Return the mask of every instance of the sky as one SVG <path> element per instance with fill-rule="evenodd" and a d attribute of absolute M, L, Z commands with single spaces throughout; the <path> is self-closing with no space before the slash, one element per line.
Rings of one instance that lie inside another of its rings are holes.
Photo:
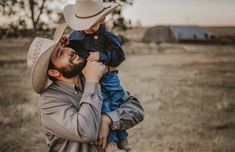
<path fill-rule="evenodd" d="M 134 2 L 132 6 L 126 6 L 123 12 L 123 16 L 127 18 L 127 19 L 131 19 L 133 23 L 141 22 L 142 26 L 166 25 L 172 24 L 177 25 L 188 25 L 211 26 L 235 26 L 235 0 L 133 0 Z M 61 9 L 67 4 L 75 3 L 75 0 L 62 0 L 65 4 L 58 4 Z M 0 13 L 0 24 L 11 20 L 7 18 L 3 18 Z"/>
<path fill-rule="evenodd" d="M 124 9 L 123 15 L 127 18 L 132 20 L 135 22 L 140 21 L 144 26 L 176 24 L 197 25 L 203 25 L 216 26 L 220 25 L 225 26 L 235 26 L 235 0 L 134 0 L 133 6 L 129 6 Z"/>

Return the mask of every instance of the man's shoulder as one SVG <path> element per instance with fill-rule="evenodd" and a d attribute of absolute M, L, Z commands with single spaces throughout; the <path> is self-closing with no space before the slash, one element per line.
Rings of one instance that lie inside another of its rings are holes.
<path fill-rule="evenodd" d="M 58 106 L 59 105 L 67 103 L 67 100 L 63 97 L 62 97 L 64 94 L 63 90 L 58 89 L 56 86 L 52 85 L 50 86 L 48 86 L 39 97 L 38 102 L 38 106 L 40 109 L 44 109 L 45 110 L 49 108 Z"/>
<path fill-rule="evenodd" d="M 79 109 L 80 101 L 81 96 L 78 95 L 74 93 L 70 92 L 70 90 L 65 90 L 67 89 L 56 84 L 55 85 L 51 84 L 53 85 L 48 86 L 40 96 L 38 100 L 38 107 L 43 111 L 48 111 L 50 109 L 65 110 L 63 109 L 67 107 L 65 106 L 72 106 L 77 108 L 78 109 Z"/>
<path fill-rule="evenodd" d="M 59 95 L 62 94 L 63 94 L 63 92 L 60 88 L 53 84 L 52 84 L 46 88 L 41 95 L 40 94 L 39 101 L 42 102 L 49 101 L 53 99 L 54 100 L 61 99 Z"/>
<path fill-rule="evenodd" d="M 47 86 L 41 95 L 41 96 L 45 96 L 52 95 L 58 91 L 58 89 L 57 85 L 56 85 L 53 83 L 52 83 L 48 86 Z"/>

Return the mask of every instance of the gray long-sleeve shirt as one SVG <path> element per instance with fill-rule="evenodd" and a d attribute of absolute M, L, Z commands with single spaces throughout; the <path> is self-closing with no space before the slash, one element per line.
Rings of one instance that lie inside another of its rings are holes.
<path fill-rule="evenodd" d="M 58 151 L 61 152 L 100 152 L 102 151 L 101 147 L 94 145 L 89 144 L 89 142 L 96 140 L 98 135 L 99 128 L 101 121 L 101 112 L 102 98 L 100 89 L 100 85 L 97 83 L 85 83 L 84 88 L 80 85 L 79 89 L 75 89 L 75 84 L 72 84 L 60 81 L 56 81 L 45 90 L 41 95 L 39 99 L 39 106 L 41 119 L 44 132 L 47 137 L 47 143 L 49 147 L 49 151 L 52 152 Z M 107 113 L 112 120 L 112 124 L 111 129 L 126 129 L 130 128 L 134 126 L 143 120 L 144 112 L 142 107 L 138 100 L 134 96 L 129 96 L 119 109 Z"/>

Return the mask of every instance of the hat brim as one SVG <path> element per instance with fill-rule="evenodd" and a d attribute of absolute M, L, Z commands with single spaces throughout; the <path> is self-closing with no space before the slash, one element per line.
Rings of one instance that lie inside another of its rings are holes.
<path fill-rule="evenodd" d="M 31 74 L 32 82 L 32 86 L 36 93 L 40 94 L 45 88 L 47 84 L 48 80 L 48 76 L 47 72 L 51 54 L 55 48 L 56 47 L 56 43 L 55 45 L 51 46 L 48 50 L 43 53 L 37 61 L 37 62 L 33 68 Z"/>
<path fill-rule="evenodd" d="M 67 26 L 67 23 L 61 23 L 61 25 L 60 23 L 56 29 L 56 31 L 55 31 L 53 40 L 57 43 L 58 43 L 65 30 Z"/>
<path fill-rule="evenodd" d="M 112 3 L 107 3 L 109 2 L 105 3 L 104 2 L 104 7 L 109 7 L 104 11 L 96 16 L 89 18 L 84 19 L 78 18 L 75 15 L 75 4 L 69 4 L 64 7 L 63 13 L 66 21 L 70 27 L 74 30 L 84 30 L 88 29 L 97 22 L 103 17 L 108 15 L 109 14 L 117 7 L 118 7 L 118 4 Z"/>

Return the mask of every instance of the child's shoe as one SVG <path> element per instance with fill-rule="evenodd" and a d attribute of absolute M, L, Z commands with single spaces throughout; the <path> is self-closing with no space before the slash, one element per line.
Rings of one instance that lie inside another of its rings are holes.
<path fill-rule="evenodd" d="M 127 152 L 137 152 L 128 142 L 127 138 L 124 139 L 124 140 L 119 143 L 119 148 L 126 151 Z"/>
<path fill-rule="evenodd" d="M 105 152 L 127 152 L 125 150 L 121 150 L 117 147 L 117 143 L 116 142 L 112 142 L 108 144 L 107 145 L 105 149 Z"/>

